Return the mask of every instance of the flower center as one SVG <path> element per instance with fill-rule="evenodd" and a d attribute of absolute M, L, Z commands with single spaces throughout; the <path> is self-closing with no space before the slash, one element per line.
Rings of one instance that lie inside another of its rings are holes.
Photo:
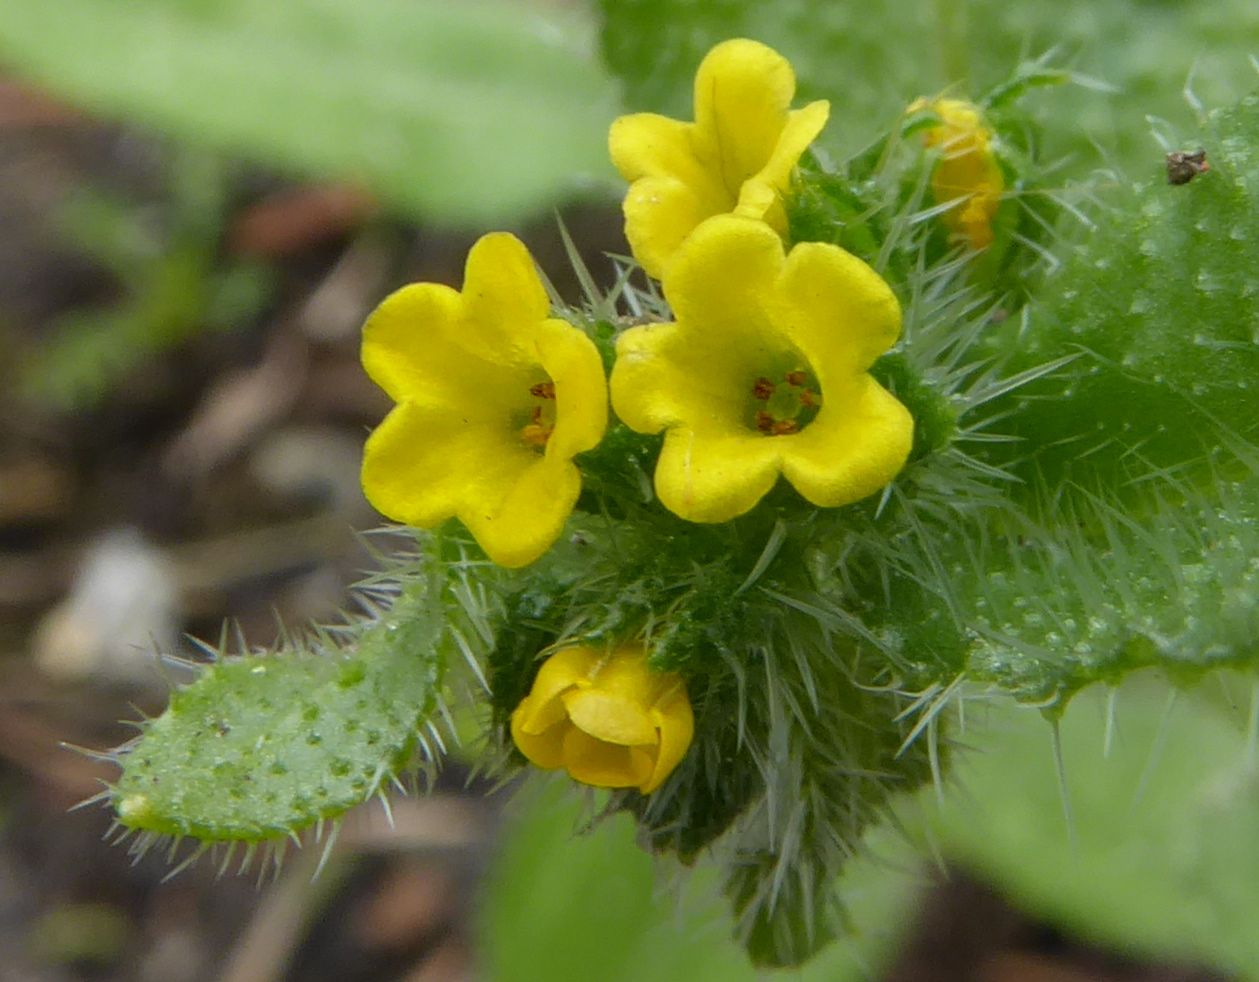
<path fill-rule="evenodd" d="M 810 370 L 803 367 L 794 367 L 773 375 L 758 376 L 751 385 L 749 404 L 749 425 L 759 432 L 768 436 L 779 436 L 797 433 L 814 420 L 822 404 L 820 386 Z"/>
<path fill-rule="evenodd" d="M 549 378 L 532 385 L 529 389 L 531 404 L 523 424 L 519 430 L 520 438 L 525 445 L 538 450 L 544 449 L 555 427 L 556 417 L 556 401 L 555 384 Z"/>

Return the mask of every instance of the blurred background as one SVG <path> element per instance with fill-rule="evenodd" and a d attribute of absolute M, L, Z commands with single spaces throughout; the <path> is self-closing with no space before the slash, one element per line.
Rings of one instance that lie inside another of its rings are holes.
<path fill-rule="evenodd" d="M 688 878 L 638 852 L 624 815 L 579 838 L 585 810 L 561 781 L 534 781 L 516 796 L 471 782 L 457 753 L 430 796 L 395 799 L 392 828 L 375 804 L 353 815 L 323 875 L 312 881 L 318 849 L 297 854 L 274 880 L 202 863 L 166 878 L 187 852 L 131 857 L 104 843 L 111 818 L 97 806 L 71 811 L 115 772 L 96 752 L 128 739 L 127 720 L 158 713 L 180 669 L 158 663 L 154 650 L 203 657 L 192 637 L 268 646 L 284 626 L 335 619 L 372 557 L 357 534 L 380 524 L 357 487 L 361 442 L 389 405 L 358 367 L 358 327 L 385 293 L 415 279 L 459 284 L 467 246 L 492 227 L 517 231 L 568 302 L 582 297 L 557 216 L 598 285 L 612 282 L 610 254 L 626 253 L 605 130 L 617 113 L 648 108 L 689 117 L 690 78 L 705 50 L 728 36 L 752 36 L 778 47 L 798 67 L 802 98 L 829 97 L 834 109 L 822 149 L 838 160 L 879 134 L 914 97 L 945 90 L 977 96 L 1040 56 L 1077 73 L 1077 84 L 1029 98 L 1065 186 L 1103 169 L 1136 180 L 1159 180 L 1165 148 L 1194 144 L 1200 113 L 1255 88 L 1259 7 L 1248 0 L 1067 2 L 636 0 L 43 0 L 0 5 L 0 980 L 456 980 L 756 978 L 730 938 L 717 888 L 702 866 Z M 847 882 L 856 938 L 797 975 L 805 979 L 1056 981 L 1224 979 L 1237 965 L 1229 939 L 1259 923 L 1254 883 L 1225 897 L 1178 873 L 1209 798 L 1200 748 L 1234 746 L 1238 705 L 1227 690 L 1173 703 L 1153 680 L 1121 692 L 1126 738 L 1101 762 L 1104 694 L 1073 709 L 1062 727 L 1072 804 L 1068 819 L 1048 730 L 1035 713 L 992 710 L 1001 750 L 961 762 L 960 793 L 900 829 L 877 829 Z M 1227 819 L 1237 842 L 1257 840 L 1255 794 Z M 1191 905 L 1207 904 L 1217 937 L 1177 919 Z"/>

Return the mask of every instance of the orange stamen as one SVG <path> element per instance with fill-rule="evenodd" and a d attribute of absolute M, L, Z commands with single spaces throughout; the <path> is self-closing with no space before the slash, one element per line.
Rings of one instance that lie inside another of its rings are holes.
<path fill-rule="evenodd" d="M 553 427 L 545 426 L 531 423 L 523 427 L 520 432 L 520 438 L 527 446 L 544 448 L 553 432 Z"/>
<path fill-rule="evenodd" d="M 543 423 L 543 406 L 534 406 L 531 415 L 530 422 L 521 428 L 520 435 L 522 442 L 529 446 L 537 448 L 544 448 L 554 430 L 554 426 Z"/>

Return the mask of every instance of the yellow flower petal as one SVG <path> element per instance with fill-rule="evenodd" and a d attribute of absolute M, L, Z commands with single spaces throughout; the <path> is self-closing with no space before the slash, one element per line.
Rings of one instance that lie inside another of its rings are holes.
<path fill-rule="evenodd" d="M 735 199 L 713 201 L 711 197 L 697 190 L 695 185 L 670 176 L 640 178 L 631 185 L 624 199 L 625 231 L 632 253 L 647 274 L 657 279 L 662 278 L 669 263 L 689 234 L 705 219 L 733 208 Z"/>
<path fill-rule="evenodd" d="M 528 704 L 532 708 L 557 700 L 562 692 L 588 678 L 601 660 L 601 654 L 594 649 L 583 646 L 570 646 L 557 651 L 546 659 L 540 668 L 526 700 L 522 702 L 519 712 Z M 527 709 L 522 723 L 532 732 L 537 732 L 534 719 Z M 542 727 L 549 726 L 551 722 L 543 722 Z"/>
<path fill-rule="evenodd" d="M 656 433 L 668 426 L 696 417 L 735 420 L 740 412 L 741 396 L 732 380 L 738 377 L 748 361 L 737 346 L 709 344 L 703 339 L 696 343 L 674 323 L 631 328 L 617 338 L 617 358 L 609 384 L 615 411 L 627 425 L 639 432 Z M 720 354 L 737 357 L 722 371 L 707 363 L 704 357 L 710 347 L 717 347 Z"/>
<path fill-rule="evenodd" d="M 617 338 L 617 359 L 609 382 L 614 409 L 623 421 L 636 431 L 652 433 L 690 419 L 710 430 L 735 434 L 741 426 L 747 387 L 756 376 L 756 366 L 769 355 L 774 333 L 765 304 L 783 260 L 781 240 L 761 222 L 729 216 L 718 216 L 698 226 L 677 255 L 664 283 L 665 292 L 685 330 L 674 324 L 652 325 L 630 329 Z"/>
<path fill-rule="evenodd" d="M 557 724 L 536 733 L 532 733 L 523 728 L 518 719 L 517 713 L 512 715 L 511 722 L 511 733 L 514 742 L 523 755 L 532 763 L 544 769 L 552 770 L 564 767 L 564 747 L 565 739 L 573 727 L 566 719 Z"/>
<path fill-rule="evenodd" d="M 496 482 L 510 482 L 524 452 L 511 446 L 502 428 L 491 422 L 465 420 L 456 407 L 444 406 L 432 407 L 406 401 L 395 407 L 368 439 L 363 455 L 362 482 L 366 496 L 376 509 L 393 520 L 419 527 L 432 527 L 456 515 L 474 488 L 481 494 L 492 493 Z"/>
<path fill-rule="evenodd" d="M 787 221 L 782 197 L 789 186 L 792 173 L 799 159 L 824 128 L 829 116 L 829 103 L 823 100 L 814 102 L 803 108 L 789 113 L 786 124 L 772 155 L 761 170 L 743 183 L 734 212 L 741 216 L 762 219 L 781 235 L 787 233 Z"/>
<path fill-rule="evenodd" d="M 567 690 L 561 697 L 570 719 L 577 728 L 599 740 L 619 745 L 634 745 L 653 746 L 657 741 L 656 727 L 647 710 L 632 699 L 597 688 L 586 687 Z"/>
<path fill-rule="evenodd" d="M 528 347 L 529 335 L 537 323 L 548 317 L 550 303 L 531 256 L 523 243 L 510 233 L 496 232 L 481 237 L 470 250 L 466 261 L 463 291 L 464 329 L 469 332 L 468 343 L 482 346 L 488 356 L 513 364 L 533 364 L 536 360 Z"/>
<path fill-rule="evenodd" d="M 645 712 L 656 699 L 661 684 L 671 684 L 677 677 L 671 673 L 661 673 L 650 668 L 643 647 L 637 644 L 623 646 L 607 654 L 591 668 L 588 684 L 637 705 Z"/>
<path fill-rule="evenodd" d="M 786 124 L 789 107 L 795 91 L 795 77 L 789 62 L 774 50 L 758 42 L 745 39 L 734 39 L 719 44 L 709 51 L 697 71 L 694 88 L 695 140 L 698 155 L 719 173 L 732 197 L 736 197 L 744 181 L 760 172 L 771 158 Z"/>
<path fill-rule="evenodd" d="M 756 367 L 769 354 L 775 333 L 765 304 L 783 261 L 781 241 L 764 223 L 730 216 L 717 216 L 698 227 L 678 253 L 663 286 L 681 324 L 650 325 L 625 331 L 617 338 L 617 360 L 610 379 L 613 407 L 624 422 L 639 432 L 655 432 L 688 419 L 703 420 L 710 426 L 729 425 L 733 431 L 741 422 L 746 393 L 742 389 L 755 378 Z"/>
<path fill-rule="evenodd" d="M 687 322 L 708 339 L 712 354 L 750 344 L 760 344 L 768 320 L 764 308 L 771 286 L 778 276 L 785 261 L 781 239 L 761 221 L 724 215 L 710 219 L 695 229 L 677 255 L 663 283 L 664 292 L 679 322 Z"/>
<path fill-rule="evenodd" d="M 904 466 L 912 445 L 913 420 L 908 410 L 869 375 L 860 375 L 853 384 L 854 392 L 827 393 L 828 401 L 812 424 L 800 433 L 784 440 L 782 469 L 785 476 L 806 499 L 821 507 L 837 507 L 858 501 L 886 486 Z"/>
<path fill-rule="evenodd" d="M 648 782 L 654 770 L 654 754 L 640 747 L 628 747 L 597 740 L 574 726 L 568 728 L 564 736 L 563 749 L 564 765 L 571 777 L 578 781 L 597 787 L 614 788 L 636 787 Z"/>
<path fill-rule="evenodd" d="M 617 118 L 609 129 L 609 153 L 614 165 L 627 182 L 637 182 L 640 178 L 670 176 L 682 183 L 711 191 L 713 196 L 733 205 L 734 199 L 717 178 L 695 155 L 692 136 L 694 124 L 651 113 L 636 113 Z"/>
<path fill-rule="evenodd" d="M 507 568 L 517 568 L 529 564 L 541 556 L 558 537 L 580 493 L 581 473 L 569 460 L 537 457 L 529 453 L 531 459 L 521 470 L 513 472 L 510 480 L 496 483 L 485 481 L 469 486 L 457 514 L 492 561 Z M 510 465 L 506 460 L 502 466 L 506 470 Z"/>
<path fill-rule="evenodd" d="M 659 732 L 659 748 L 651 777 L 638 789 L 645 794 L 654 791 L 683 759 L 693 739 L 694 723 L 692 708 L 683 684 L 678 679 L 656 704 L 654 715 Z"/>
<path fill-rule="evenodd" d="M 919 99 L 908 108 L 910 112 L 929 109 L 941 117 L 941 123 L 923 131 L 924 145 L 940 149 L 941 156 L 932 174 L 933 195 L 938 204 L 954 202 L 954 207 L 942 213 L 941 219 L 957 238 L 962 239 L 971 249 L 978 250 L 992 243 L 993 237 L 992 223 L 998 211 L 1004 186 L 1004 177 L 992 149 L 992 132 L 985 124 L 978 107 L 964 100 L 942 99 L 931 101 Z"/>
<path fill-rule="evenodd" d="M 662 504 L 684 520 L 700 523 L 724 522 L 747 512 L 774 486 L 779 470 L 779 449 L 773 440 L 752 432 L 710 431 L 680 426 L 668 430 L 655 472 L 655 488 Z"/>
<path fill-rule="evenodd" d="M 512 725 L 519 728 L 522 733 L 533 736 L 542 734 L 568 718 L 567 710 L 562 696 L 567 690 L 550 699 L 545 699 L 538 695 L 532 694 L 521 702 L 512 715 Z"/>
<path fill-rule="evenodd" d="M 660 279 L 690 231 L 707 218 L 736 211 L 747 218 L 767 221 L 780 234 L 787 232 L 782 201 L 798 159 L 823 126 L 829 111 L 826 102 L 817 102 L 797 111 L 789 110 L 796 83 L 790 64 L 778 53 L 755 41 L 737 39 L 719 44 L 708 53 L 696 73 L 694 98 L 695 123 L 687 123 L 652 114 L 635 114 L 617 119 L 609 132 L 609 151 L 615 165 L 631 185 L 624 202 L 626 234 L 636 258 L 649 275 Z"/>
<path fill-rule="evenodd" d="M 900 305 L 888 284 L 867 264 L 839 247 L 821 243 L 802 243 L 793 248 L 775 288 L 775 319 L 802 350 L 808 352 L 825 391 L 830 382 L 869 368 L 899 337 L 901 322 Z"/>
<path fill-rule="evenodd" d="M 468 351 L 461 337 L 463 316 L 460 294 L 443 285 L 426 283 L 409 285 L 391 294 L 375 310 L 364 325 L 361 358 L 368 375 L 397 402 L 409 399 L 429 403 L 453 403 L 466 406 L 477 392 L 490 396 L 469 405 L 482 418 L 502 411 L 502 404 L 492 396 L 505 390 L 514 375 L 508 370 Z"/>
<path fill-rule="evenodd" d="M 677 674 L 651 670 L 642 645 L 626 645 L 612 652 L 579 645 L 556 652 L 542 665 L 531 691 L 511 716 L 511 734 L 518 748 L 532 761 L 544 767 L 565 766 L 574 779 L 600 787 L 637 787 L 646 794 L 655 789 L 680 762 L 693 737 L 693 720 L 684 682 Z"/>
<path fill-rule="evenodd" d="M 534 331 L 538 361 L 554 383 L 556 399 L 556 425 L 546 445 L 546 457 L 565 461 L 580 452 L 592 449 L 599 443 L 607 427 L 608 395 L 601 356 L 590 338 L 564 321 L 544 320 Z"/>

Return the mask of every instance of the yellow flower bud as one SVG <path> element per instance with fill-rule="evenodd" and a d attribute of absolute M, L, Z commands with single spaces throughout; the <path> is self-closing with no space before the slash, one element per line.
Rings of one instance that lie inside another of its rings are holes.
<path fill-rule="evenodd" d="M 929 101 L 920 98 L 908 108 L 908 113 L 928 109 L 940 116 L 941 123 L 922 131 L 925 146 L 939 150 L 941 155 L 932 176 L 933 196 L 938 204 L 956 203 L 940 217 L 955 236 L 976 251 L 993 242 L 993 224 L 1004 188 L 1004 178 L 992 148 L 993 133 L 985 124 L 978 107 L 964 100 L 940 99 Z"/>
<path fill-rule="evenodd" d="M 545 769 L 564 768 L 574 780 L 601 788 L 636 788 L 645 795 L 657 789 L 684 757 L 693 737 L 693 714 L 683 679 L 678 674 L 651 670 L 643 645 L 627 645 L 611 652 L 586 646 L 567 647 L 553 654 L 541 667 L 530 692 L 511 716 L 511 734 L 518 748 L 532 763 Z"/>

